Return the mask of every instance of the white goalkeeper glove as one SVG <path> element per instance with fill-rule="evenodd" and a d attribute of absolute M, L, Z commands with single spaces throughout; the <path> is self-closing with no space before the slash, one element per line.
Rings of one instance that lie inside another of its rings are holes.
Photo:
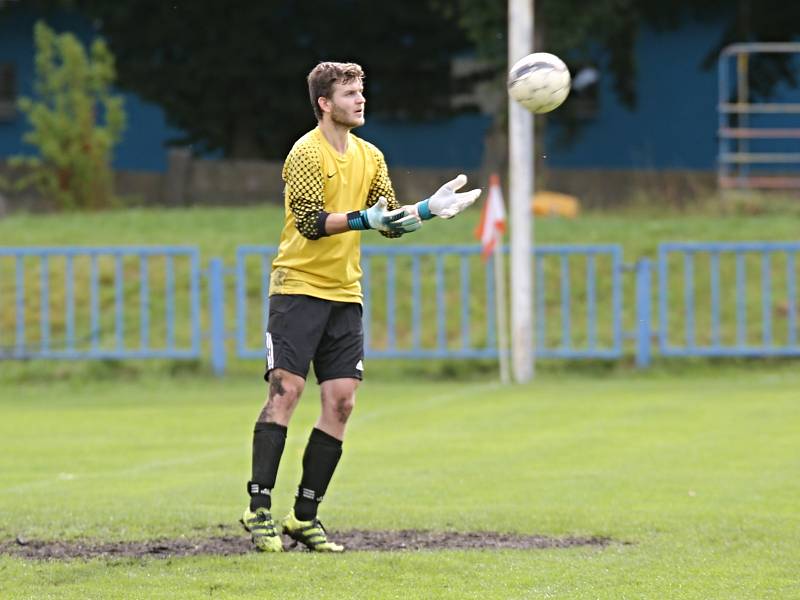
<path fill-rule="evenodd" d="M 461 174 L 454 179 L 444 184 L 429 198 L 413 205 L 416 213 L 422 221 L 437 216 L 446 219 L 452 218 L 474 203 L 481 193 L 481 189 L 476 189 L 465 192 L 455 193 L 467 183 L 467 175 Z"/>
<path fill-rule="evenodd" d="M 422 227 L 421 219 L 417 214 L 404 208 L 387 211 L 387 200 L 382 195 L 373 206 L 363 210 L 347 213 L 347 220 L 351 230 L 358 230 L 375 229 L 380 231 L 404 234 L 415 231 Z"/>

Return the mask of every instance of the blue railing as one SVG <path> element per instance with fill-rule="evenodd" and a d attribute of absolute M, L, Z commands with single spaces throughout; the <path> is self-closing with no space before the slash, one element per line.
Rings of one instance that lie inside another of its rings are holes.
<path fill-rule="evenodd" d="M 365 354 L 369 358 L 493 358 L 498 356 L 495 320 L 494 262 L 481 260 L 479 246 L 445 246 L 363 247 L 361 263 L 363 272 Z M 538 356 L 545 358 L 613 358 L 622 355 L 622 337 L 621 248 L 613 245 L 593 246 L 542 246 L 535 249 L 535 277 L 538 302 L 536 324 Z M 236 315 L 235 335 L 237 356 L 247 358 L 262 357 L 268 310 L 268 279 L 275 247 L 243 246 L 237 250 L 235 273 Z M 252 314 L 260 312 L 260 328 L 254 327 Z M 399 297 L 408 298 L 400 306 Z"/>
<path fill-rule="evenodd" d="M 535 248 L 534 259 L 536 306 L 535 326 L 536 354 L 542 358 L 616 358 L 622 355 L 623 328 L 622 323 L 622 249 L 616 245 L 595 245 L 551 246 L 543 245 Z"/>
<path fill-rule="evenodd" d="M 116 359 L 133 358 L 194 358 L 200 356 L 200 275 L 198 251 L 192 247 L 146 247 L 24 248 L 0 248 L 0 315 L 13 316 L 13 320 L 0 321 L 0 358 Z"/>
<path fill-rule="evenodd" d="M 237 249 L 235 266 L 229 268 L 217 257 L 202 272 L 197 248 L 159 247 L 53 248 L 0 248 L 0 359 L 195 358 L 202 356 L 202 340 L 207 337 L 212 366 L 217 374 L 225 371 L 231 339 L 235 357 L 261 359 L 268 314 L 268 283 L 275 247 L 243 246 Z M 660 245 L 655 265 L 658 280 L 653 288 L 650 258 L 626 265 L 618 245 L 536 247 L 533 264 L 535 302 L 534 331 L 537 358 L 616 359 L 626 354 L 626 341 L 639 366 L 648 366 L 655 345 L 661 356 L 798 356 L 798 275 L 800 242 L 788 243 L 670 243 Z M 365 347 L 370 358 L 494 358 L 498 356 L 494 262 L 482 262 L 477 246 L 362 247 Z M 206 310 L 201 310 L 201 283 L 206 284 Z M 633 291 L 631 304 L 624 304 L 625 290 Z M 657 318 L 651 312 L 656 298 Z"/>
<path fill-rule="evenodd" d="M 666 356 L 800 356 L 797 334 L 797 271 L 800 243 L 737 243 L 669 243 L 660 245 L 658 253 L 659 352 Z M 776 276 L 781 269 L 782 278 Z"/>

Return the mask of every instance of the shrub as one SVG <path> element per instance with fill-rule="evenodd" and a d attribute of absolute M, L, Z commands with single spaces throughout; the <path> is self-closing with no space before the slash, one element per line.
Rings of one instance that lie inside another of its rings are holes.
<path fill-rule="evenodd" d="M 23 174 L 13 185 L 19 189 L 33 187 L 60 207 L 68 209 L 101 208 L 111 204 L 113 197 L 113 176 L 111 161 L 113 147 L 120 139 L 126 120 L 122 97 L 111 95 L 111 87 L 115 79 L 114 58 L 103 41 L 97 38 L 91 45 L 88 54 L 81 42 L 71 33 L 57 34 L 42 22 L 37 22 L 34 31 L 36 49 L 34 98 L 24 97 L 19 100 L 19 108 L 27 115 L 31 128 L 23 137 L 24 141 L 39 148 L 39 156 L 15 156 L 8 163 L 13 167 L 23 167 Z"/>

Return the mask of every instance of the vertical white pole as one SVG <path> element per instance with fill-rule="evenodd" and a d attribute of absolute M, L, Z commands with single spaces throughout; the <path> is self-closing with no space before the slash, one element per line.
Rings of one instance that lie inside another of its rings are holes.
<path fill-rule="evenodd" d="M 511 271 L 511 317 L 513 374 L 516 382 L 523 383 L 531 380 L 534 375 L 533 334 L 533 287 L 531 251 L 533 244 L 533 218 L 530 204 L 533 190 L 534 172 L 533 115 L 509 97 L 509 148 Z M 534 0 L 509 0 L 508 25 L 509 36 L 508 41 L 509 67 L 520 58 L 532 52 L 534 33 Z"/>
<path fill-rule="evenodd" d="M 506 384 L 510 382 L 508 347 L 508 322 L 505 265 L 503 253 L 503 236 L 501 235 L 493 251 L 494 259 L 495 285 L 496 325 L 498 334 L 497 338 L 500 374 L 501 383 Z"/>

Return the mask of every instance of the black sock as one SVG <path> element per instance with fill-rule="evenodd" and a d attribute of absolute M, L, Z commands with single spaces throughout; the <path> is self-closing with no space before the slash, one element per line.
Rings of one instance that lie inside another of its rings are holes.
<path fill-rule="evenodd" d="M 250 510 L 254 511 L 258 508 L 271 509 L 271 491 L 275 484 L 278 468 L 287 436 L 287 427 L 274 423 L 257 422 L 254 429 L 252 457 L 252 478 L 248 485 L 248 490 L 251 496 L 250 501 Z"/>
<path fill-rule="evenodd" d="M 342 442 L 319 429 L 313 428 L 303 455 L 303 474 L 294 505 L 295 516 L 302 521 L 308 521 L 316 518 L 318 505 L 322 500 L 342 453 Z"/>

